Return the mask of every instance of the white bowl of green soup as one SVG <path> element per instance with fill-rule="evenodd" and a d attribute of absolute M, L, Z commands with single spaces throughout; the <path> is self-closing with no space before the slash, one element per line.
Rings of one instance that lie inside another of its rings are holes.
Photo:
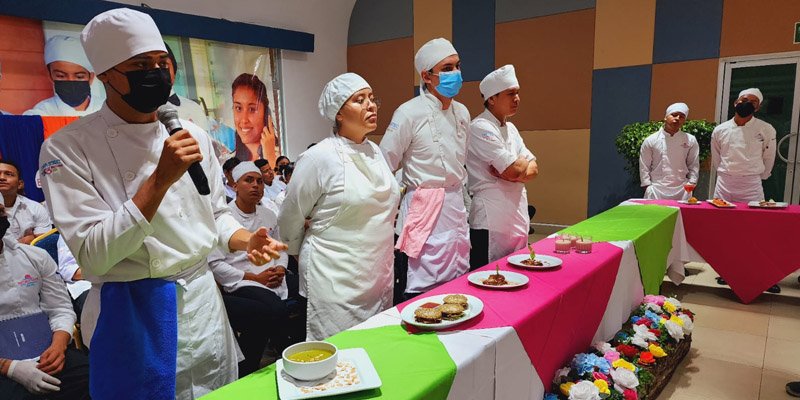
<path fill-rule="evenodd" d="M 286 348 L 282 354 L 282 358 L 284 371 L 295 379 L 307 381 L 320 379 L 330 374 L 336 370 L 338 355 L 338 350 L 336 346 L 327 342 L 317 341 L 308 341 L 295 344 Z"/>

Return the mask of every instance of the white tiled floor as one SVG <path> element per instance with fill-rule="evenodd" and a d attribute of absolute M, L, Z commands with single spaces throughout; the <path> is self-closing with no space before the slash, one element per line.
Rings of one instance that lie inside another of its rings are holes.
<path fill-rule="evenodd" d="M 683 400 L 692 399 L 715 400 L 771 400 L 794 399 L 785 393 L 784 387 L 787 382 L 800 379 L 800 287 L 795 273 L 781 283 L 782 295 L 764 294 L 749 305 L 741 304 L 729 289 L 716 285 L 714 271 L 706 271 L 702 264 L 691 268 L 697 270 L 696 275 L 688 277 L 687 283 L 678 287 L 667 281 L 662 287 L 662 293 L 676 295 L 684 305 L 697 314 L 691 352 L 681 364 L 670 382 L 660 396 L 658 400 Z"/>

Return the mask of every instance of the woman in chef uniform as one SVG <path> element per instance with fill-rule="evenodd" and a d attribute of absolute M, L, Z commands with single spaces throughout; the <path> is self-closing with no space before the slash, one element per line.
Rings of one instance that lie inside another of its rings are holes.
<path fill-rule="evenodd" d="M 307 299 L 307 340 L 319 340 L 349 328 L 392 306 L 393 281 L 393 226 L 400 198 L 399 187 L 378 147 L 365 137 L 377 128 L 377 107 L 369 84 L 357 74 L 347 73 L 335 78 L 326 85 L 319 101 L 319 112 L 334 124 L 333 134 L 305 152 L 299 158 L 278 219 L 279 231 L 289 247 L 289 254 L 299 254 L 300 294 Z M 303 229 L 306 218 L 310 219 L 308 230 Z"/>

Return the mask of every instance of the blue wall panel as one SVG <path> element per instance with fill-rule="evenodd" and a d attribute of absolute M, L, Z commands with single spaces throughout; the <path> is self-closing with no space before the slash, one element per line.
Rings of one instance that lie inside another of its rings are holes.
<path fill-rule="evenodd" d="M 589 202 L 588 215 L 592 216 L 619 204 L 623 200 L 633 197 L 641 197 L 642 191 L 633 182 L 629 173 L 624 169 L 626 162 L 618 153 L 615 146 L 615 139 L 625 125 L 649 120 L 649 111 L 652 65 L 637 66 L 597 70 L 593 71 L 589 174 Z"/>
<path fill-rule="evenodd" d="M 656 11 L 653 62 L 660 63 L 715 58 L 719 57 L 722 25 L 723 0 L 657 0 Z M 754 27 L 742 27 L 742 29 L 750 29 Z"/>
<path fill-rule="evenodd" d="M 348 45 L 353 45 L 369 43 L 413 36 L 413 0 L 357 0 L 354 6 L 349 24 Z"/>
<path fill-rule="evenodd" d="M 595 0 L 496 0 L 496 9 L 495 22 L 499 23 L 532 18 L 563 13 L 585 9 L 595 8 Z"/>
<path fill-rule="evenodd" d="M 484 0 L 453 0 L 452 5 L 453 43 L 459 54 L 462 64 L 462 76 L 465 81 L 479 81 L 495 69 L 495 34 L 494 1 Z"/>

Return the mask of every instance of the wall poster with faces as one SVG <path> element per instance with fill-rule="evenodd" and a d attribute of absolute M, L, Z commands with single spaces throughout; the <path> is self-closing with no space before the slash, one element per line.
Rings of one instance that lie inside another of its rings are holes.
<path fill-rule="evenodd" d="M 217 155 L 222 161 L 234 155 L 243 160 L 267 159 L 272 166 L 281 153 L 282 105 L 280 85 L 279 50 L 184 37 L 165 36 L 164 40 L 170 52 L 174 84 L 169 101 L 178 109 L 180 117 L 193 122 L 204 129 L 213 138 Z M 83 26 L 63 23 L 0 15 L 0 113 L 8 115 L 35 115 L 55 117 L 83 116 L 98 111 L 107 96 L 104 87 L 96 75 L 105 71 L 94 71 L 84 52 L 79 39 Z"/>

